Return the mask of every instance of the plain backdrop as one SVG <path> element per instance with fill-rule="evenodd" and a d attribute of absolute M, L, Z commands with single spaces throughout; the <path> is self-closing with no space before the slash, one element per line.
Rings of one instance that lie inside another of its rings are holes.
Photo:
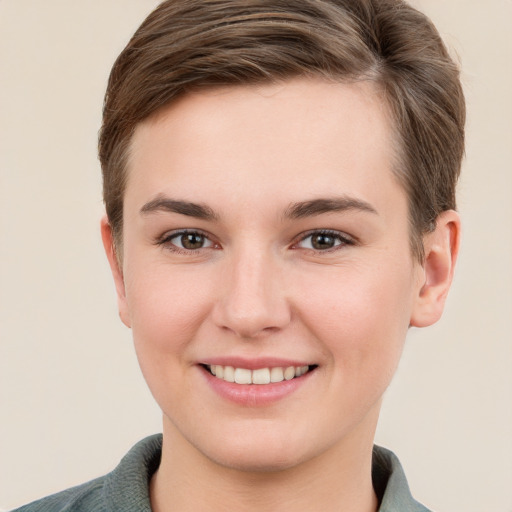
<path fill-rule="evenodd" d="M 99 220 L 102 214 L 100 169 L 96 156 L 96 140 L 107 76 L 112 63 L 142 19 L 158 3 L 154 0 L 0 0 L 0 508 L 7 509 L 111 471 L 136 440 L 160 430 L 161 417 L 138 370 L 129 332 L 118 319 L 114 291 L 99 235 Z M 399 454 L 415 497 L 438 512 L 512 512 L 512 0 L 418 0 L 413 3 L 430 15 L 463 68 L 463 80 L 468 102 L 467 155 L 459 188 L 459 206 L 464 223 L 462 251 L 454 284 L 443 319 L 431 329 L 411 330 L 402 363 L 385 399 L 377 441 Z"/>

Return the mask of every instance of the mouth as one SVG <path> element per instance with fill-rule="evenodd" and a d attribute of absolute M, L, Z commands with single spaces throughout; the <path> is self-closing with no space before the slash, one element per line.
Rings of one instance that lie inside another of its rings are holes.
<path fill-rule="evenodd" d="M 212 375 L 218 379 L 226 382 L 244 385 L 264 385 L 297 379 L 311 372 L 318 366 L 316 365 L 288 366 L 284 367 L 266 367 L 254 369 L 240 368 L 231 366 L 215 365 L 209 365 L 203 364 L 202 367 Z"/>

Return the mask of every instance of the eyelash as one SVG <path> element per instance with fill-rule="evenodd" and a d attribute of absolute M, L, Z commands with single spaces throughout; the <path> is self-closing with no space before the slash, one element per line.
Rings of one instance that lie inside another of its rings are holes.
<path fill-rule="evenodd" d="M 316 235 L 324 236 L 333 238 L 337 243 L 333 247 L 325 249 L 305 248 L 301 248 L 306 250 L 311 251 L 317 254 L 328 253 L 335 251 L 347 246 L 355 245 L 356 241 L 351 237 L 342 232 L 334 230 L 324 229 L 317 230 L 312 230 L 302 234 L 298 241 L 293 244 L 293 248 L 299 248 L 298 244 Z"/>
<path fill-rule="evenodd" d="M 160 246 L 165 246 L 169 250 L 174 253 L 187 255 L 194 254 L 204 249 L 215 248 L 216 244 L 207 233 L 197 229 L 185 229 L 167 233 L 155 242 Z M 188 249 L 177 246 L 172 240 L 186 235 L 194 235 L 202 237 L 206 241 L 210 242 L 212 246 L 206 247 L 201 247 L 197 249 Z"/>
<path fill-rule="evenodd" d="M 194 254 L 204 249 L 218 248 L 217 244 L 213 241 L 207 233 L 197 229 L 185 229 L 167 233 L 156 241 L 156 245 L 165 246 L 169 250 L 175 253 L 189 255 Z M 300 249 L 299 244 L 314 236 L 320 236 L 331 237 L 337 242 L 333 247 L 325 249 L 303 248 L 302 249 L 313 252 L 317 254 L 328 253 L 338 250 L 346 246 L 354 245 L 356 242 L 354 239 L 343 233 L 338 231 L 325 229 L 312 230 L 302 234 L 298 240 L 292 244 L 292 249 Z M 209 241 L 211 245 L 207 247 L 202 247 L 195 249 L 187 249 L 176 245 L 172 240 L 186 235 L 195 235 L 201 237 L 205 240 Z"/>

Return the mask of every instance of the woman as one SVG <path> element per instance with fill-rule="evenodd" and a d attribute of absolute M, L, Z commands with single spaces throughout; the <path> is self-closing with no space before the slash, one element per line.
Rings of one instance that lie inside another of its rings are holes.
<path fill-rule="evenodd" d="M 162 3 L 142 24 L 113 67 L 107 91 L 99 147 L 107 215 L 102 223 L 102 237 L 115 281 L 121 320 L 133 330 L 136 352 L 147 383 L 163 413 L 163 437 L 155 436 L 136 445 L 111 474 L 18 510 L 275 510 L 370 511 L 427 510 L 411 498 L 400 464 L 392 453 L 372 445 L 382 397 L 395 371 L 409 326 L 427 327 L 440 317 L 451 281 L 458 248 L 460 224 L 455 208 L 455 187 L 464 147 L 464 102 L 456 68 L 428 19 L 401 1 L 203 1 L 175 0 Z"/>

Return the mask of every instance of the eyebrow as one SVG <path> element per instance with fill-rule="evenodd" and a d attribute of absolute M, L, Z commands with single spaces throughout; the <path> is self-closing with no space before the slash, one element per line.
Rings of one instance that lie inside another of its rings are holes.
<path fill-rule="evenodd" d="M 377 211 L 371 204 L 359 199 L 346 196 L 331 198 L 322 198 L 301 202 L 293 203 L 285 210 L 285 218 L 297 219 L 333 212 L 340 212 L 350 210 L 357 210 L 378 215 Z"/>
<path fill-rule="evenodd" d="M 148 202 L 141 208 L 140 213 L 144 215 L 157 212 L 165 212 L 176 213 L 187 216 L 205 220 L 216 220 L 218 217 L 214 211 L 208 206 L 192 202 L 172 199 L 160 195 Z"/>
<path fill-rule="evenodd" d="M 344 196 L 333 198 L 322 198 L 306 201 L 293 203 L 289 205 L 284 214 L 284 218 L 297 219 L 318 215 L 325 213 L 345 211 L 350 210 L 357 210 L 379 215 L 372 205 L 362 200 L 352 197 Z M 148 202 L 141 208 L 140 213 L 144 215 L 157 212 L 165 212 L 176 213 L 187 216 L 205 220 L 218 220 L 218 215 L 208 206 L 202 204 L 186 201 L 173 199 L 160 195 Z"/>

